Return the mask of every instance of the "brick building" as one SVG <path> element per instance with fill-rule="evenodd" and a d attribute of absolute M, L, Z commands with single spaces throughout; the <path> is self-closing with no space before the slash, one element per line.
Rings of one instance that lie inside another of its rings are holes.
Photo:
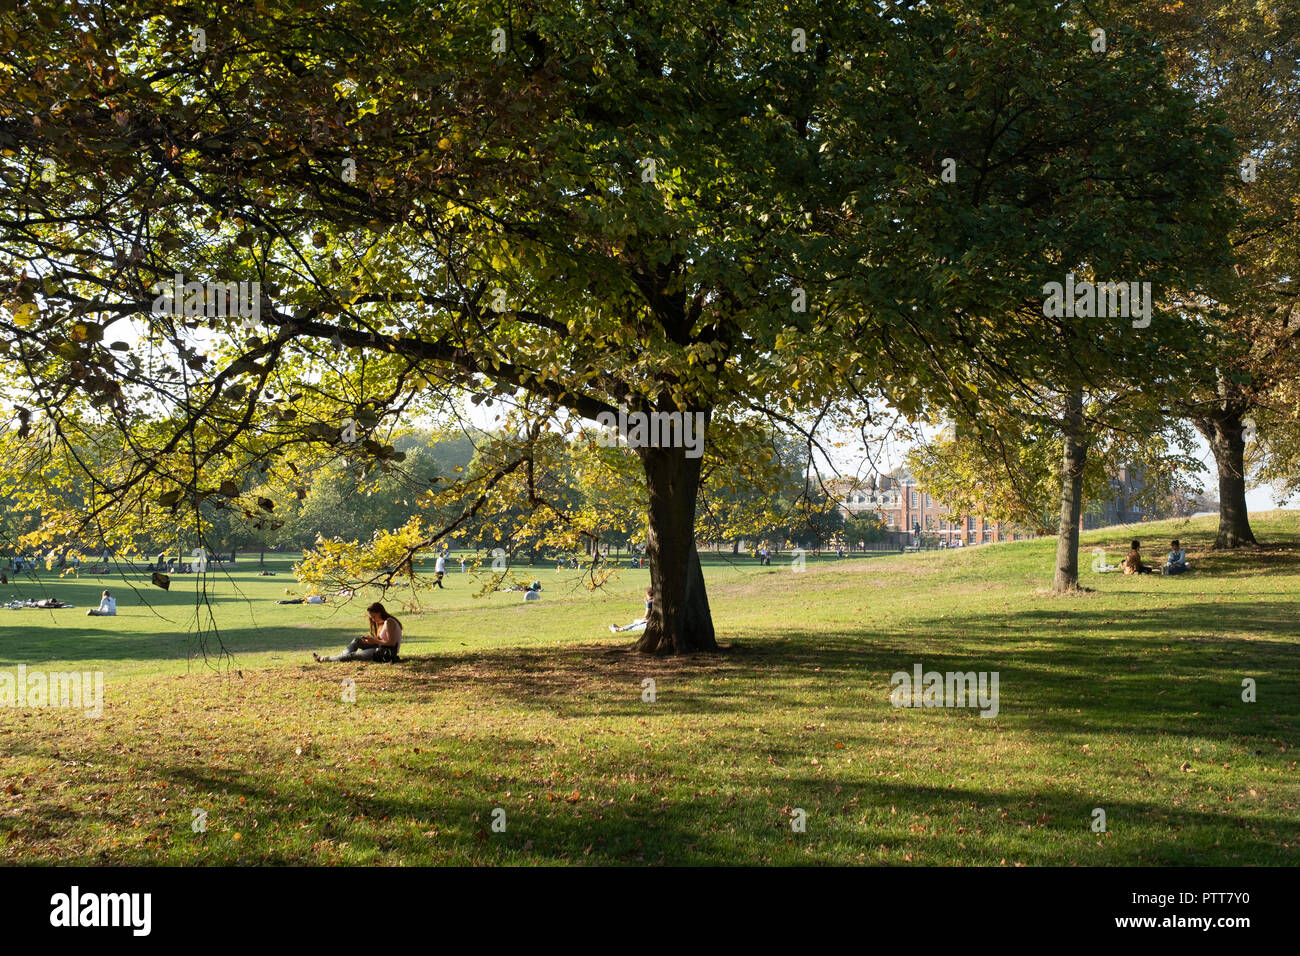
<path fill-rule="evenodd" d="M 907 471 L 899 469 L 889 476 L 879 477 L 884 489 L 856 489 L 850 481 L 828 482 L 828 490 L 839 499 L 841 514 L 847 517 L 867 512 L 879 514 L 891 532 L 914 534 L 918 526 L 923 536 L 936 537 L 943 546 L 956 547 L 1020 539 L 1028 536 L 1013 532 L 1005 523 L 967 514 L 954 515 L 947 506 L 936 500 L 922 488 Z"/>
<path fill-rule="evenodd" d="M 896 469 L 890 476 L 879 476 L 877 489 L 862 488 L 850 480 L 838 479 L 827 483 L 827 489 L 839 501 L 841 515 L 848 517 L 866 512 L 878 514 L 892 533 L 914 534 L 918 526 L 923 535 L 936 537 L 944 546 L 956 547 L 1023 539 L 1033 536 L 1013 530 L 1008 523 L 967 514 L 954 515 L 947 506 L 934 499 L 905 469 Z M 1133 499 L 1143 488 L 1142 480 L 1130 469 L 1122 468 L 1110 482 L 1112 497 L 1106 501 L 1086 506 L 1080 520 L 1080 530 L 1087 530 L 1110 525 L 1138 523 L 1158 517 L 1151 510 L 1134 504 Z"/>

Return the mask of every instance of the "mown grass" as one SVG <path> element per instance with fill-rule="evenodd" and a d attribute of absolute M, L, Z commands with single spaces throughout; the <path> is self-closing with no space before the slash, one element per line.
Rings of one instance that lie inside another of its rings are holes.
<path fill-rule="evenodd" d="M 954 551 L 812 562 L 798 575 L 786 560 L 711 562 L 706 572 L 723 654 L 660 661 L 627 653 L 628 638 L 605 628 L 637 617 L 648 572 L 633 570 L 594 595 L 581 587 L 579 572 L 520 569 L 544 584 L 543 601 L 525 605 L 517 592 L 475 598 L 469 575 L 449 574 L 447 590 L 421 596 L 423 612 L 407 612 L 403 665 L 312 664 L 308 651 L 340 648 L 360 627 L 366 593 L 344 607 L 273 604 L 295 585 L 282 560 L 276 577 L 256 577 L 256 558 L 214 584 L 211 608 L 231 660 L 195 656 L 193 581 L 178 577 L 171 593 L 109 584 L 120 597 L 118 618 L 85 618 L 105 579 L 47 582 L 48 592 L 80 606 L 70 611 L 0 611 L 0 666 L 105 671 L 104 717 L 95 721 L 71 710 L 0 708 L 0 859 L 6 863 L 321 864 L 1073 864 L 1182 865 L 1294 864 L 1300 827 L 1295 748 L 1300 701 L 1295 593 L 1300 582 L 1300 514 L 1279 512 L 1254 517 L 1264 549 L 1211 554 L 1212 520 L 1168 522 L 1140 528 L 1149 562 L 1180 536 L 1196 570 L 1180 577 L 1082 574 L 1090 592 L 1064 598 L 1048 594 L 1055 541 L 1020 542 Z M 999 671 L 1000 715 L 985 720 L 974 710 L 892 708 L 889 675 L 918 663 L 926 670 Z M 1086 533 L 1084 567 L 1100 544 L 1115 564 L 1134 529 Z M 1258 681 L 1258 702 L 1241 701 L 1245 677 Z M 1090 829 L 1095 807 L 1108 816 L 1104 835 Z M 206 833 L 192 832 L 193 811 L 206 810 Z M 355 704 L 344 701 L 344 679 L 355 681 Z M 505 811 L 505 832 L 492 829 L 495 808 Z M 806 833 L 791 829 L 798 810 L 806 812 Z M 656 700 L 643 700 L 644 680 L 654 679 Z"/>

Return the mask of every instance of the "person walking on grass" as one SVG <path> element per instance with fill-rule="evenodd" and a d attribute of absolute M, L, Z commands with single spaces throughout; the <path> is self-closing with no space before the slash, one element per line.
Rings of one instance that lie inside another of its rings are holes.
<path fill-rule="evenodd" d="M 400 620 L 387 612 L 382 603 L 374 602 L 366 608 L 369 626 L 369 633 L 353 640 L 344 652 L 338 655 L 325 657 L 313 653 L 313 659 L 317 662 L 359 661 L 371 661 L 385 663 L 397 661 L 402 637 L 402 626 Z"/>
<path fill-rule="evenodd" d="M 442 581 L 446 571 L 446 557 L 445 552 L 440 552 L 437 557 L 435 566 L 436 580 L 437 587 L 444 588 Z"/>
<path fill-rule="evenodd" d="M 1140 540 L 1134 539 L 1131 543 L 1131 548 L 1122 563 L 1122 569 L 1125 574 L 1153 574 L 1153 568 L 1142 563 L 1140 553 Z"/>

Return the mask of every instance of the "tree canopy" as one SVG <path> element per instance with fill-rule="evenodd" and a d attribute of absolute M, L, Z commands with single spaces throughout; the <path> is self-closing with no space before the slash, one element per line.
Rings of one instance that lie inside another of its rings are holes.
<path fill-rule="evenodd" d="M 138 0 L 106 5 L 35 1 L 1 19 L 0 254 L 9 289 L 0 329 L 14 468 L 38 476 L 53 446 L 87 484 L 88 507 L 69 509 L 50 488 L 41 536 L 71 535 L 90 521 L 106 536 L 190 519 L 201 535 L 204 505 L 276 522 L 277 501 L 249 490 L 269 478 L 283 483 L 344 451 L 376 468 L 402 463 L 391 430 L 450 413 L 463 398 L 511 401 L 505 436 L 463 478 L 435 490 L 428 513 L 395 547 L 414 551 L 441 541 L 507 491 L 526 522 L 539 512 L 573 521 L 537 467 L 601 413 L 699 414 L 707 429 L 703 458 L 678 447 L 638 447 L 655 609 L 638 648 L 659 654 L 716 647 L 695 541 L 700 476 L 741 456 L 764 421 L 803 429 L 865 415 L 884 401 L 906 414 L 1000 406 L 1019 393 L 1074 395 L 1091 384 L 1148 373 L 1168 378 L 1200 359 L 1204 324 L 1186 319 L 1226 257 L 1224 180 L 1236 170 L 1230 135 L 1186 93 L 1169 88 L 1159 54 L 1143 36 L 1115 29 L 1099 50 L 1084 4 L 963 2 L 862 5 L 619 3 L 570 7 L 274 2 L 230 6 Z M 1043 286 L 1067 275 L 1153 285 L 1153 317 L 1142 333 L 1110 315 L 1045 316 Z"/>

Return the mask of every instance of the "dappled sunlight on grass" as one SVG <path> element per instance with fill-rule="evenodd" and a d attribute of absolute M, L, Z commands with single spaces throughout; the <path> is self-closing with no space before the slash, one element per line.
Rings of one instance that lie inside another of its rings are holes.
<path fill-rule="evenodd" d="M 646 572 L 632 571 L 594 595 L 553 570 L 538 572 L 544 600 L 525 606 L 514 593 L 475 599 L 459 573 L 407 621 L 406 664 L 311 664 L 308 650 L 341 647 L 358 629 L 364 594 L 345 609 L 271 603 L 292 579 L 247 577 L 238 583 L 256 604 L 217 604 L 223 641 L 237 656 L 221 668 L 190 661 L 184 602 L 162 595 L 169 626 L 126 596 L 119 619 L 85 619 L 82 612 L 1 612 L 20 635 L 0 652 L 5 663 L 106 670 L 104 718 L 91 721 L 70 710 L 0 710 L 0 860 L 55 863 L 747 863 L 1235 865 L 1295 863 L 1300 811 L 1294 750 L 1300 699 L 1294 595 L 1300 582 L 1300 515 L 1257 516 L 1257 534 L 1278 544 L 1238 554 L 1208 554 L 1214 524 L 1207 519 L 1085 534 L 1083 551 L 1140 536 L 1154 558 L 1170 534 L 1188 543 L 1195 572 L 1175 578 L 1082 574 L 1092 594 L 1048 597 L 1054 541 L 1030 541 L 958 551 L 810 562 L 805 573 L 748 563 L 708 566 L 710 596 L 724 652 L 682 659 L 645 659 L 605 627 L 635 617 Z M 926 670 L 1000 673 L 1000 713 L 988 720 L 975 709 L 891 707 L 890 675 L 918 664 Z M 76 588 L 103 588 L 99 581 L 57 584 L 87 606 Z M 1242 702 L 1242 679 L 1257 681 L 1258 702 Z M 1107 833 L 1088 828 L 1095 808 L 1106 810 Z M 193 811 L 206 812 L 207 832 L 192 832 Z M 495 809 L 504 811 L 505 831 L 492 828 Z M 790 827 L 802 809 L 808 832 Z"/>

